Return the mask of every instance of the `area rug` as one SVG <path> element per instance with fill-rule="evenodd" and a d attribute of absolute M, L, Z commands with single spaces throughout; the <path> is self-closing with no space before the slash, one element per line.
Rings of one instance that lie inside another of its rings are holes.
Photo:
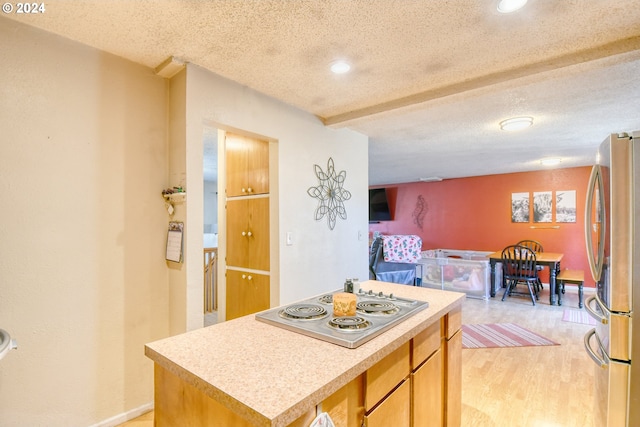
<path fill-rule="evenodd" d="M 466 324 L 462 325 L 462 333 L 463 348 L 469 349 L 486 348 L 514 347 L 558 345 L 558 344 L 524 328 L 512 323 L 495 323 L 491 324 Z"/>
<path fill-rule="evenodd" d="M 568 322 L 584 324 L 591 325 L 596 325 L 596 321 L 585 311 L 578 310 L 572 309 L 565 309 L 564 311 L 562 320 Z"/>

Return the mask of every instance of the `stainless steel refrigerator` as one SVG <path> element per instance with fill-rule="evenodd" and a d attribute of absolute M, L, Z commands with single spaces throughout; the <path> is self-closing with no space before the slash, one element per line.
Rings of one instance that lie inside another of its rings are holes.
<path fill-rule="evenodd" d="M 629 427 L 640 426 L 640 320 L 634 327 L 633 320 L 640 317 L 639 313 L 634 313 L 634 307 L 640 309 L 640 217 L 638 213 L 640 200 L 640 132 L 635 132 L 630 136 L 625 134 L 609 136 L 601 145 L 591 175 L 587 193 L 585 219 L 585 234 L 591 273 L 597 285 L 597 292 L 587 300 L 585 306 L 590 315 L 596 319 L 598 325 L 585 335 L 584 342 L 586 351 L 596 363 L 595 388 L 596 399 L 594 427 Z"/>

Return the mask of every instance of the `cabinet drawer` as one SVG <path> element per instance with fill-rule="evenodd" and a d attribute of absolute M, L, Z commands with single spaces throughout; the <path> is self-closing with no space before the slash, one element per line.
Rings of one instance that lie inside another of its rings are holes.
<path fill-rule="evenodd" d="M 455 335 L 455 333 L 461 329 L 462 323 L 462 306 L 458 306 L 458 307 L 451 310 L 446 316 L 446 338 L 449 339 Z"/>
<path fill-rule="evenodd" d="M 369 411 L 385 396 L 390 392 L 403 380 L 410 374 L 410 343 L 408 341 L 368 370 L 365 375 L 365 410 Z"/>
<path fill-rule="evenodd" d="M 405 380 L 400 386 L 369 414 L 365 416 L 364 423 L 366 427 L 410 427 L 410 380 Z"/>
<path fill-rule="evenodd" d="M 441 320 L 436 322 L 414 337 L 412 349 L 412 368 L 415 369 L 427 359 L 431 355 L 441 347 L 442 333 L 444 326 L 444 318 L 441 318 Z"/>

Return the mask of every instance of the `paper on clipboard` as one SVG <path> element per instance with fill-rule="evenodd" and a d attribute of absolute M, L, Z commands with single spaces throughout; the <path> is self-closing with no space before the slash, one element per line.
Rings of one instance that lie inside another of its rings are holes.
<path fill-rule="evenodd" d="M 169 228 L 167 237 L 166 252 L 166 260 L 174 262 L 182 262 L 183 223 L 181 222 L 169 222 Z"/>

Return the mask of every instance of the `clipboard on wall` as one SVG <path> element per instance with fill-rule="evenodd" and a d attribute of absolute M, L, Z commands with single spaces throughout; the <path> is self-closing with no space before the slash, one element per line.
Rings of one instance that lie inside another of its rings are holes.
<path fill-rule="evenodd" d="M 169 227 L 167 236 L 166 251 L 166 261 L 177 262 L 177 263 L 182 262 L 183 242 L 183 229 L 184 225 L 183 222 L 173 222 L 169 222 Z"/>

